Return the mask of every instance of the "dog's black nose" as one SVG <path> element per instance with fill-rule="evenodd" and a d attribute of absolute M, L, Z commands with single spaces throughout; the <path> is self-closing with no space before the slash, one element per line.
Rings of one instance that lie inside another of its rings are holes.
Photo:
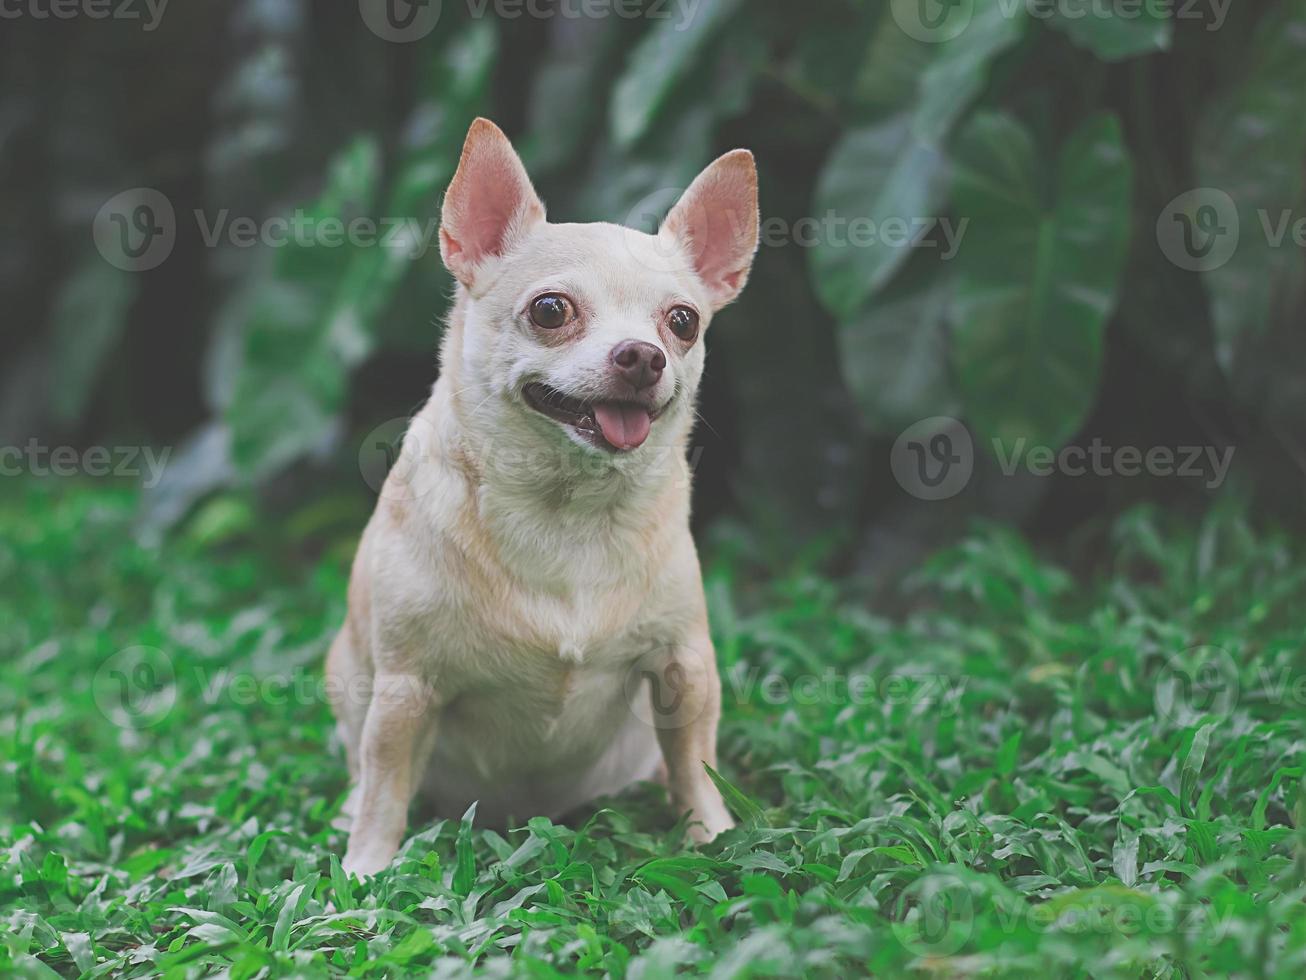
<path fill-rule="evenodd" d="M 666 366 L 666 356 L 660 348 L 651 343 L 629 340 L 616 345 L 611 354 L 611 358 L 620 376 L 638 390 L 649 388 L 658 383 Z"/>

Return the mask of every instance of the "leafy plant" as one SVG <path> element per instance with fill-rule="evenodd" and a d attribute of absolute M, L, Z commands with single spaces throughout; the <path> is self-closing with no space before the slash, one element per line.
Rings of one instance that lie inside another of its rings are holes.
<path fill-rule="evenodd" d="M 537 817 L 504 833 L 483 829 L 474 814 L 430 822 L 417 810 L 395 866 L 366 882 L 340 871 L 344 833 L 333 826 L 347 787 L 320 672 L 325 649 L 344 612 L 344 560 L 354 541 L 320 519 L 326 497 L 276 525 L 210 503 L 157 550 L 129 544 L 134 493 L 23 482 L 19 499 L 0 505 L 0 622 L 0 902 L 0 969 L 8 975 L 392 976 L 397 974 L 811 976 L 938 974 L 1299 977 L 1306 963 L 1302 753 L 1306 560 L 1294 539 L 1253 529 L 1232 505 L 1189 527 L 1151 510 L 1133 511 L 1112 528 L 1098 568 L 1073 576 L 1008 529 L 980 526 L 876 603 L 908 600 L 904 614 L 874 612 L 862 587 L 802 570 L 754 575 L 739 559 L 749 542 L 727 539 L 705 556 L 712 621 L 724 676 L 720 774 L 712 773 L 741 825 L 709 846 L 689 844 L 659 788 L 646 785 L 555 822 Z"/>

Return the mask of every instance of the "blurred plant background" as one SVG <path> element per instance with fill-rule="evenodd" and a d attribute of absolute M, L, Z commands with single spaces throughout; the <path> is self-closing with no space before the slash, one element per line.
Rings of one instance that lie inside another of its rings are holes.
<path fill-rule="evenodd" d="M 366 503 L 358 456 L 365 432 L 413 412 L 427 394 L 451 287 L 434 248 L 417 258 L 404 248 L 206 243 L 217 222 L 295 215 L 434 220 L 470 119 L 491 116 L 516 140 L 555 219 L 653 223 L 703 164 L 728 147 L 750 146 L 760 158 L 764 217 L 775 230 L 812 218 L 824 232 L 805 242 L 795 231 L 763 246 L 749 291 L 714 327 L 698 446 L 698 521 L 739 518 L 776 554 L 831 540 L 860 568 L 894 567 L 982 514 L 1055 536 L 1140 498 L 1201 506 L 1210 480 L 1032 478 L 1001 471 L 1001 449 L 1022 444 L 1236 447 L 1229 484 L 1279 514 L 1295 514 L 1306 460 L 1306 381 L 1301 371 L 1303 251 L 1290 232 L 1276 244 L 1259 218 L 1301 220 L 1306 131 L 1306 2 L 1189 4 L 1183 17 L 1142 5 L 1083 17 L 1083 2 L 823 0 L 655 0 L 595 8 L 563 0 L 526 5 L 445 0 L 434 28 L 412 43 L 391 43 L 366 27 L 358 4 L 295 0 L 204 0 L 168 6 L 153 31 L 129 20 L 11 18 L 0 35 L 0 185 L 5 326 L 0 444 L 143 442 L 177 447 L 141 515 L 146 529 L 164 530 L 206 499 L 277 513 L 321 487 Z M 962 418 L 976 437 L 976 473 L 964 492 L 945 504 L 916 501 L 892 480 L 888 451 L 905 427 L 939 415 Z M 119 192 L 142 186 L 163 192 L 177 213 L 175 248 L 156 269 L 121 272 L 98 253 L 90 230 L 98 210 Z M 1158 242 L 1167 218 L 1207 228 L 1201 197 L 1183 218 L 1166 209 L 1194 187 L 1227 192 L 1242 223 L 1237 252 L 1215 268 L 1181 268 Z M 916 245 L 847 242 L 840 221 L 936 221 Z M 947 259 L 941 220 L 965 232 Z"/>

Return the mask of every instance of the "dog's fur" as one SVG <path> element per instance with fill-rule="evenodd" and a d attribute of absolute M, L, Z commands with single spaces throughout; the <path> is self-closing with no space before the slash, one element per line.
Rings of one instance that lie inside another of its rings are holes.
<path fill-rule="evenodd" d="M 704 765 L 714 765 L 720 691 L 695 546 L 690 535 L 686 453 L 704 360 L 703 341 L 685 343 L 668 328 L 668 310 L 683 305 L 699 313 L 702 327 L 743 289 L 758 242 L 757 175 L 751 154 L 737 150 L 715 161 L 691 186 L 655 236 L 609 224 L 550 224 L 515 151 L 497 126 L 476 121 L 445 199 L 440 236 L 442 257 L 459 283 L 432 398 L 412 422 L 353 563 L 347 619 L 328 656 L 329 683 L 354 786 L 343 817 L 351 822 L 345 870 L 370 875 L 389 865 L 403 837 L 410 801 L 419 794 L 443 815 L 456 817 L 478 800 L 478 822 L 493 824 L 562 812 L 640 780 L 662 777 L 696 840 L 707 840 L 733 824 Z M 611 360 L 615 347 L 628 339 L 655 344 L 668 362 L 659 382 L 639 394 L 657 414 L 645 442 L 621 449 L 535 410 L 522 393 L 534 381 L 584 402 L 634 397 Z M 545 332 L 531 323 L 531 303 L 542 294 L 563 294 L 575 301 L 575 323 Z"/>

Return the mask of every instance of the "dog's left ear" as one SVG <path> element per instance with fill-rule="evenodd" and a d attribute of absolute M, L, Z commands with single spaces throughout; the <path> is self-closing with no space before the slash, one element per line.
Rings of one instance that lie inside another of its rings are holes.
<path fill-rule="evenodd" d="M 666 218 L 658 234 L 676 240 L 688 253 L 701 280 L 707 288 L 714 309 L 719 309 L 735 299 L 746 284 L 759 241 L 758 181 L 755 161 L 751 151 L 739 149 L 726 154 L 707 167 L 695 180 Z"/>
<path fill-rule="evenodd" d="M 545 220 L 545 209 L 534 189 L 523 165 L 507 136 L 493 122 L 478 117 L 470 128 L 458 167 L 444 199 L 440 232 L 440 251 L 446 267 L 465 286 L 471 288 L 477 270 L 486 260 L 506 254 L 530 228 Z"/>

